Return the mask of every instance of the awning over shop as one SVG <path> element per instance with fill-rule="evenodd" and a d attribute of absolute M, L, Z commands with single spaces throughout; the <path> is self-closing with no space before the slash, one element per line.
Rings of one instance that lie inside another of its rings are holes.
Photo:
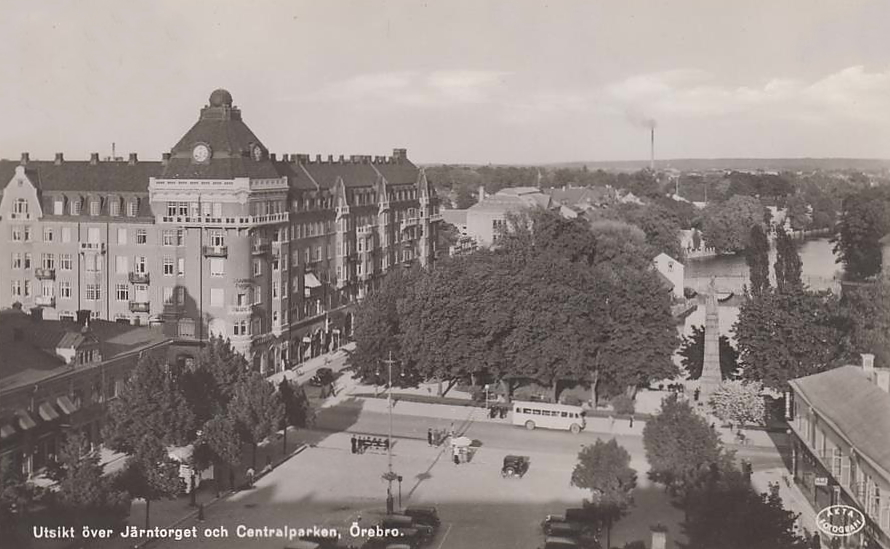
<path fill-rule="evenodd" d="M 71 415 L 78 410 L 77 408 L 68 396 L 62 396 L 57 399 L 57 403 L 60 409 L 67 415 Z"/>
<path fill-rule="evenodd" d="M 307 288 L 316 288 L 321 287 L 321 283 L 316 276 L 312 273 L 304 273 L 304 286 Z"/>
<path fill-rule="evenodd" d="M 21 409 L 16 411 L 16 417 L 18 418 L 19 424 L 22 430 L 29 430 L 36 427 L 37 425 L 33 418 L 29 414 L 27 411 Z"/>
<path fill-rule="evenodd" d="M 38 407 L 38 412 L 41 418 L 45 421 L 52 421 L 59 418 L 60 416 L 49 402 L 44 402 Z"/>
<path fill-rule="evenodd" d="M 0 426 L 0 439 L 4 439 L 12 436 L 15 434 L 15 430 L 13 426 L 9 424 L 5 423 Z"/>

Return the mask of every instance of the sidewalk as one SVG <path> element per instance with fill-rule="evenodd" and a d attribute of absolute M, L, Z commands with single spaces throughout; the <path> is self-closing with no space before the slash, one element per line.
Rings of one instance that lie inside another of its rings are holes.
<path fill-rule="evenodd" d="M 754 488 L 758 493 L 769 493 L 769 483 L 779 483 L 779 494 L 782 499 L 784 508 L 799 515 L 797 526 L 800 534 L 812 537 L 812 533 L 816 531 L 816 512 L 805 496 L 791 478 L 791 474 L 783 467 L 778 467 L 753 472 L 751 481 Z M 787 477 L 789 484 L 784 483 Z"/>

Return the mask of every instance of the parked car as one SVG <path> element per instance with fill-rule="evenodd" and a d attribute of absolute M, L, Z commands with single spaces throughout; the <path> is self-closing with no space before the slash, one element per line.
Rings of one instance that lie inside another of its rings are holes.
<path fill-rule="evenodd" d="M 438 528 L 441 522 L 437 512 L 436 507 L 430 506 L 410 506 L 403 509 L 403 514 L 411 517 L 419 524 L 424 524 L 436 528 Z"/>
<path fill-rule="evenodd" d="M 576 540 L 569 538 L 551 536 L 545 537 L 544 543 L 541 549 L 579 549 L 582 547 Z"/>
<path fill-rule="evenodd" d="M 425 540 L 431 539 L 434 535 L 435 531 L 434 527 L 417 522 L 411 516 L 396 514 L 385 516 L 380 522 L 380 526 L 385 529 L 397 529 L 402 533 L 414 530 L 419 536 Z"/>
<path fill-rule="evenodd" d="M 595 525 L 586 522 L 568 521 L 564 516 L 554 515 L 547 515 L 542 524 L 542 530 L 544 534 L 548 536 L 571 537 L 579 537 L 583 535 L 591 535 L 595 534 L 597 530 Z"/>
<path fill-rule="evenodd" d="M 330 384 L 334 381 L 334 374 L 331 368 L 326 367 L 322 367 L 317 369 L 315 374 L 311 379 L 310 377 L 309 383 L 314 386 L 322 386 Z"/>

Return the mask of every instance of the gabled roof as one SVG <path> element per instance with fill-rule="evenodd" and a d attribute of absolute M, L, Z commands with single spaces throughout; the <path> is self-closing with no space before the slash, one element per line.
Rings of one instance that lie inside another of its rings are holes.
<path fill-rule="evenodd" d="M 867 456 L 886 471 L 890 472 L 890 395 L 868 379 L 862 368 L 857 366 L 844 366 L 832 370 L 800 378 L 790 381 L 791 386 L 795 388 L 821 417 L 825 418 L 832 424 L 850 441 L 857 451 Z"/>
<path fill-rule="evenodd" d="M 390 186 L 416 185 L 419 174 L 418 168 L 405 158 L 397 162 L 383 163 L 366 161 L 358 162 L 347 161 L 319 162 L 303 162 L 298 164 L 291 162 L 280 162 L 276 165 L 281 175 L 288 175 L 291 187 L 306 190 L 316 190 L 316 182 L 321 189 L 332 189 L 335 185 L 338 178 L 342 178 L 345 188 L 374 187 L 382 176 Z"/>
<path fill-rule="evenodd" d="M 161 163 L 156 161 L 138 161 L 132 164 L 126 161 L 101 161 L 94 163 L 87 161 L 72 161 L 66 160 L 59 162 L 29 160 L 25 166 L 25 174 L 39 190 L 46 192 L 58 191 L 62 192 L 135 193 L 148 193 L 149 178 L 160 174 Z M 11 181 L 20 162 L 16 161 L 0 160 L 0 186 L 4 187 Z"/>

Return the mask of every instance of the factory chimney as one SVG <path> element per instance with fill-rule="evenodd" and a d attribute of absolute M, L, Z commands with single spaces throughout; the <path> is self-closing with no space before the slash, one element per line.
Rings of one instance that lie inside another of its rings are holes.
<path fill-rule="evenodd" d="M 654 132 L 655 128 L 653 124 L 650 128 L 650 168 L 654 173 L 655 169 L 655 143 Z"/>

